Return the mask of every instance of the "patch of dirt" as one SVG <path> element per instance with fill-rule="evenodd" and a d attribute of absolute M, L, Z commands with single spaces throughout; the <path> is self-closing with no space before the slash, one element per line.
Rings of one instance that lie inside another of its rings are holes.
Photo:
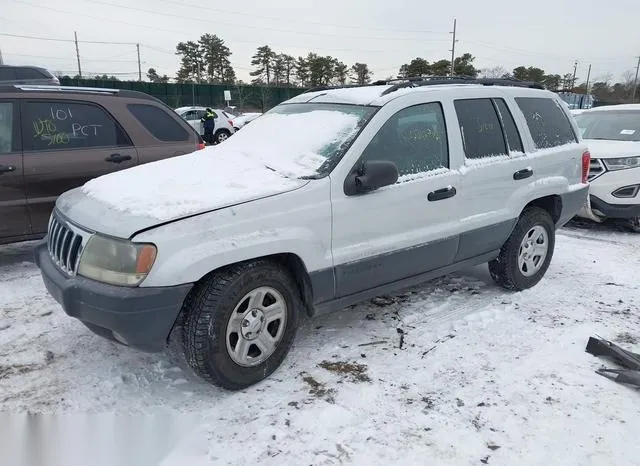
<path fill-rule="evenodd" d="M 8 378 L 15 375 L 20 375 L 28 373 L 36 370 L 40 368 L 40 366 L 36 364 L 18 364 L 8 366 L 0 365 L 0 380 Z"/>
<path fill-rule="evenodd" d="M 340 361 L 334 362 L 324 361 L 319 364 L 319 367 L 334 373 L 350 377 L 353 382 L 371 382 L 371 380 L 367 373 L 367 366 L 363 364 L 351 363 Z"/>
<path fill-rule="evenodd" d="M 638 337 L 635 336 L 627 332 L 624 332 L 620 333 L 616 336 L 615 341 L 624 344 L 629 344 L 633 345 L 638 344 L 639 340 Z"/>
<path fill-rule="evenodd" d="M 327 388 L 325 384 L 319 382 L 314 378 L 312 376 L 303 374 L 303 380 L 310 388 L 309 393 L 315 397 L 320 399 L 324 399 L 331 404 L 335 403 L 334 395 L 336 391 L 332 389 Z"/>

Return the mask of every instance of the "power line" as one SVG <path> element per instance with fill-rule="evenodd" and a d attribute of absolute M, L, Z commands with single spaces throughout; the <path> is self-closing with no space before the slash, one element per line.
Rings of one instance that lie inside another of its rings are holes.
<path fill-rule="evenodd" d="M 5 53 L 5 56 L 13 56 L 30 58 L 45 59 L 50 59 L 61 60 L 68 59 L 71 57 L 49 56 L 33 55 L 23 54 L 9 53 Z M 83 62 L 91 61 L 104 62 L 112 62 L 133 63 L 137 63 L 137 60 L 128 59 L 100 58 L 83 58 Z"/>
<path fill-rule="evenodd" d="M 414 38 L 390 37 L 354 36 L 349 36 L 341 34 L 300 31 L 289 29 L 285 29 L 257 26 L 253 26 L 244 24 L 232 23 L 225 21 L 222 25 L 247 29 L 254 29 L 264 31 L 268 31 L 294 34 L 299 35 L 321 36 L 354 39 L 381 40 L 408 41 L 416 41 L 420 39 Z M 210 20 L 200 17 L 178 15 L 174 13 L 166 13 L 140 8 L 97 0 L 87 0 L 88 2 L 134 11 L 168 17 L 185 19 L 187 20 L 204 22 L 209 24 Z"/>
<path fill-rule="evenodd" d="M 75 40 L 71 39 L 51 38 L 47 38 L 39 36 L 24 35 L 8 33 L 4 33 L 0 32 L 0 36 L 5 36 L 9 37 L 29 39 L 36 40 L 51 41 L 60 42 L 75 43 Z M 83 41 L 79 40 L 78 43 L 93 44 L 118 45 L 135 45 L 135 43 L 122 42 L 106 41 Z"/>
<path fill-rule="evenodd" d="M 331 51 L 332 52 L 348 52 L 371 53 L 380 53 L 380 50 L 348 49 L 336 49 L 323 47 L 311 46 L 303 44 L 291 45 L 293 44 L 283 44 L 271 43 L 271 45 L 286 48 L 293 48 Z M 103 21 L 105 17 L 101 17 L 75 12 L 62 10 L 42 5 L 38 5 L 20 0 L 12 0 L 13 2 L 25 5 L 42 10 L 43 9 L 65 14 L 76 16 L 82 16 Z M 127 25 L 138 29 L 143 28 L 157 31 L 168 32 L 184 36 L 186 31 L 182 30 L 169 29 L 131 23 L 122 20 L 110 19 L 110 23 L 115 23 Z M 239 39 L 235 39 L 231 42 L 245 43 L 255 45 L 255 41 Z M 135 43 L 115 42 L 103 42 L 118 44 L 135 45 Z M 63 41 L 68 42 L 68 40 Z"/>
<path fill-rule="evenodd" d="M 192 7 L 196 9 L 241 16 L 242 18 L 251 17 L 262 19 L 274 20 L 280 22 L 292 22 L 298 24 L 307 24 L 340 28 L 362 30 L 373 30 L 389 32 L 413 33 L 424 34 L 445 34 L 447 31 L 416 30 L 398 29 L 374 27 L 359 26 L 339 24 L 333 24 L 296 19 L 292 19 L 254 14 L 246 12 L 239 12 L 221 9 L 206 7 L 200 5 L 168 0 L 156 0 L 161 2 L 176 5 L 182 7 Z"/>

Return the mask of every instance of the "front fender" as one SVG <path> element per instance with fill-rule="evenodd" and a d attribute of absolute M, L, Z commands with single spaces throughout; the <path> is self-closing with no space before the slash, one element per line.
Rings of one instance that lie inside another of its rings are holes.
<path fill-rule="evenodd" d="M 133 239 L 137 242 L 151 242 L 158 247 L 157 257 L 150 273 L 141 286 L 169 286 L 196 282 L 212 271 L 231 264 L 275 254 L 290 253 L 299 257 L 309 273 L 332 267 L 331 242 L 331 209 L 327 179 L 315 181 L 299 190 L 186 219 L 158 227 L 140 234 Z"/>

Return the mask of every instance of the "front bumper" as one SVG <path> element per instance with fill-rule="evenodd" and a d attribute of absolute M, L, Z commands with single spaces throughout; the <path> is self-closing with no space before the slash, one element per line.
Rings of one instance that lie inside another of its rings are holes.
<path fill-rule="evenodd" d="M 602 222 L 606 219 L 626 219 L 638 217 L 640 216 L 640 204 L 611 204 L 606 202 L 594 195 L 590 195 L 587 202 L 583 207 L 578 214 L 579 217 L 587 218 L 598 222 Z"/>
<path fill-rule="evenodd" d="M 48 252 L 46 242 L 36 247 L 35 258 L 36 262 L 41 271 L 44 283 L 48 291 L 57 302 L 61 304 L 67 314 L 80 320 L 94 333 L 146 352 L 160 352 L 166 345 L 169 335 L 187 295 L 194 285 L 190 284 L 168 287 L 131 288 L 108 285 L 78 276 L 67 276 L 55 265 Z"/>

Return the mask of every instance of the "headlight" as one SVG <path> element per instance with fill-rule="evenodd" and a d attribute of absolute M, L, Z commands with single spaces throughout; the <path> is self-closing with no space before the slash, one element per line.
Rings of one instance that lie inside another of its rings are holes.
<path fill-rule="evenodd" d="M 616 158 L 602 159 L 603 162 L 608 170 L 614 171 L 619 170 L 634 168 L 640 167 L 640 157 L 625 157 L 621 158 Z"/>
<path fill-rule="evenodd" d="M 112 239 L 95 235 L 90 238 L 81 256 L 78 274 L 85 277 L 109 284 L 125 286 L 135 286 L 141 283 L 150 271 L 156 257 L 156 247 L 151 244 L 134 243 L 127 241 Z"/>

